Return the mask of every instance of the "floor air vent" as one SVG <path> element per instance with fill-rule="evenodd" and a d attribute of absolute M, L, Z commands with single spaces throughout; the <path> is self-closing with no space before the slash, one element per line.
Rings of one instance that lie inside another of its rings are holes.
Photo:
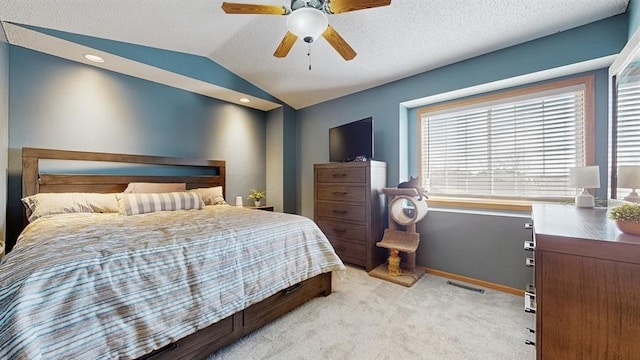
<path fill-rule="evenodd" d="M 480 293 L 484 293 L 486 291 L 483 289 L 477 288 L 463 284 L 458 283 L 450 281 L 447 281 L 447 284 L 458 287 L 464 289 Z"/>

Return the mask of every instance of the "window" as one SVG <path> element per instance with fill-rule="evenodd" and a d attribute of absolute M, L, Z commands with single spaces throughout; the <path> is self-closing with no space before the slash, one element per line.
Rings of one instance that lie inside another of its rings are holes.
<path fill-rule="evenodd" d="M 634 180 L 628 179 L 625 180 L 626 176 L 620 173 L 621 167 L 630 166 L 639 167 L 640 157 L 640 79 L 636 76 L 629 76 L 619 83 L 617 89 L 617 109 L 614 134 L 615 142 L 614 163 L 618 171 L 617 177 L 615 178 L 618 186 L 613 186 L 616 183 L 612 182 L 612 196 L 615 197 L 623 197 L 633 190 L 630 186 L 636 184 L 639 179 Z"/>
<path fill-rule="evenodd" d="M 593 76 L 567 80 L 511 91 L 438 105 L 422 109 L 418 113 L 419 174 L 422 184 L 428 191 L 430 195 L 463 198 L 506 199 L 515 200 L 566 200 L 575 196 L 577 190 L 569 185 L 569 168 L 594 163 Z"/>

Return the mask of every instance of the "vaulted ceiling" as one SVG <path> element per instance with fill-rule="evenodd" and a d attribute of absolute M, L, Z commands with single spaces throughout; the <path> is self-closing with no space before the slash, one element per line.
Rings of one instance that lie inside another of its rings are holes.
<path fill-rule="evenodd" d="M 357 52 L 355 59 L 346 62 L 322 37 L 310 45 L 298 40 L 286 58 L 277 58 L 272 55 L 286 32 L 286 15 L 226 15 L 221 8 L 222 0 L 136 0 L 89 0 L 85 1 L 63 0 L 3 0 L 0 4 L 0 21 L 34 26 L 157 48 L 204 56 L 293 107 L 298 109 L 390 82 L 459 61 L 582 25 L 625 12 L 629 0 L 392 0 L 388 6 L 329 15 L 329 22 Z M 291 6 L 288 0 L 232 0 L 238 2 Z M 117 70 L 126 73 L 128 64 Z"/>

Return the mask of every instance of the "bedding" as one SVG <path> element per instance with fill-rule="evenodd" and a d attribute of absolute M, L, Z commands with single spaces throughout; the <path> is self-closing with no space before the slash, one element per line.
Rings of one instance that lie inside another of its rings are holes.
<path fill-rule="evenodd" d="M 205 207 L 201 210 L 163 211 L 134 216 L 123 216 L 116 213 L 72 213 L 44 216 L 29 224 L 21 234 L 15 247 L 0 263 L 0 358 L 51 359 L 84 359 L 137 358 L 258 302 L 278 291 L 325 272 L 344 270 L 344 266 L 323 234 L 311 220 L 295 215 L 260 211 L 223 205 Z"/>
<path fill-rule="evenodd" d="M 23 198 L 22 201 L 25 206 L 26 215 L 29 223 L 43 216 L 66 213 L 115 213 L 119 212 L 118 204 L 116 200 L 115 194 L 83 193 L 41 193 Z"/>
<path fill-rule="evenodd" d="M 152 193 L 175 192 L 180 192 L 186 190 L 186 183 L 163 183 L 141 182 L 133 182 L 128 184 L 127 188 L 122 192 L 127 193 Z"/>
<path fill-rule="evenodd" d="M 128 216 L 160 211 L 191 210 L 189 209 L 201 210 L 204 205 L 202 200 L 199 194 L 194 192 L 170 192 L 166 193 L 149 193 L 133 194 L 119 193 L 115 195 L 117 200 L 120 214 Z"/>
<path fill-rule="evenodd" d="M 205 205 L 222 205 L 226 204 L 223 194 L 223 190 L 222 186 L 215 186 L 217 187 L 202 188 L 198 188 L 190 190 L 199 194 L 204 202 Z"/>

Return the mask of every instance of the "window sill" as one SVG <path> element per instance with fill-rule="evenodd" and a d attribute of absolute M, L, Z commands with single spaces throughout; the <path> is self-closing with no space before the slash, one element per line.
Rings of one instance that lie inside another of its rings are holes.
<path fill-rule="evenodd" d="M 483 199 L 481 198 L 464 198 L 438 197 L 430 196 L 427 200 L 428 205 L 431 206 L 440 208 L 477 209 L 494 210 L 513 211 L 531 211 L 531 207 L 532 201 L 518 200 Z"/>

